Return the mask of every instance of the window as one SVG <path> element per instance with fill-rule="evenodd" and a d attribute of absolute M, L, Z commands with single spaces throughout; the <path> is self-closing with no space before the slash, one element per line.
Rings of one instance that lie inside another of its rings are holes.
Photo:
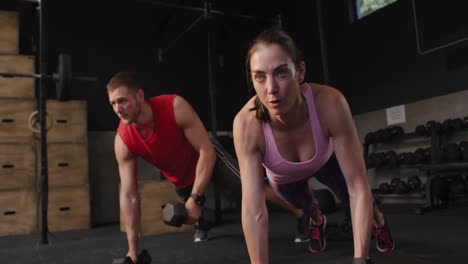
<path fill-rule="evenodd" d="M 357 19 L 359 19 L 364 17 L 374 12 L 391 4 L 397 1 L 398 0 L 355 0 L 355 7 Z"/>

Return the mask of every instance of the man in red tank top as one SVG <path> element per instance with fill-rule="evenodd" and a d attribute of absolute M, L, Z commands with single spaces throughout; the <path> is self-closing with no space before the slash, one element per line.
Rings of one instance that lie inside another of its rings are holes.
<path fill-rule="evenodd" d="M 140 218 L 140 204 L 137 181 L 137 158 L 141 157 L 158 168 L 169 181 L 174 184 L 177 194 L 184 200 L 188 215 L 188 223 L 194 224 L 200 216 L 204 200 L 204 193 L 210 181 L 216 159 L 216 155 L 205 128 L 198 116 L 189 103 L 179 95 L 162 95 L 151 98 L 145 99 L 144 92 L 134 73 L 128 72 L 119 72 L 108 82 L 107 87 L 109 101 L 114 111 L 121 120 L 115 138 L 114 149 L 118 165 L 121 183 L 120 196 L 120 209 L 125 222 L 129 249 L 127 254 L 136 264 L 138 252 L 138 238 Z M 202 230 L 196 227 L 194 241 L 198 242 L 207 240 L 207 230 Z"/>

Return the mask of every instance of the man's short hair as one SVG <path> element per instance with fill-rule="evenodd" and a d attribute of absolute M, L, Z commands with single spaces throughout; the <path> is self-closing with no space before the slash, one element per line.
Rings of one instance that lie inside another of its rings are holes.
<path fill-rule="evenodd" d="M 111 92 L 120 87 L 125 87 L 131 91 L 135 93 L 140 89 L 142 89 L 142 86 L 135 73 L 134 72 L 126 71 L 121 71 L 114 75 L 108 83 L 107 86 L 107 92 Z"/>

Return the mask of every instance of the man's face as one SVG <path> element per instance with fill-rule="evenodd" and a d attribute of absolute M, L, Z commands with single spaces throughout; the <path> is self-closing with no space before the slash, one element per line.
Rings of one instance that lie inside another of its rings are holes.
<path fill-rule="evenodd" d="M 136 122 L 139 115 L 141 111 L 142 90 L 138 90 L 136 94 L 124 86 L 121 86 L 109 92 L 108 91 L 109 101 L 113 109 L 113 110 L 124 124 L 128 125 Z"/>

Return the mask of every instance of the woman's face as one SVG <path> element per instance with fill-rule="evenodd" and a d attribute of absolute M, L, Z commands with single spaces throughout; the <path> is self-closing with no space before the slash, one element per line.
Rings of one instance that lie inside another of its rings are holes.
<path fill-rule="evenodd" d="M 269 44 L 271 45 L 258 44 L 251 56 L 250 61 L 251 77 L 256 94 L 262 103 L 269 111 L 271 115 L 278 116 L 288 113 L 294 106 L 300 95 L 300 83 L 302 82 L 304 74 L 302 64 L 300 72 L 297 70 L 289 54 L 278 44 Z"/>

